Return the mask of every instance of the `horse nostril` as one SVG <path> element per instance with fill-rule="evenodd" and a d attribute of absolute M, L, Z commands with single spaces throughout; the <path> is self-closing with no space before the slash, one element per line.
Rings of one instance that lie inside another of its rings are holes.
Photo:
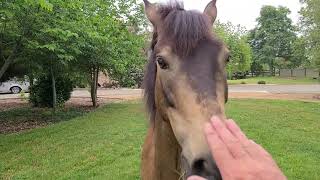
<path fill-rule="evenodd" d="M 197 160 L 193 163 L 192 168 L 193 174 L 197 175 L 201 175 L 205 174 L 207 170 L 205 169 L 207 168 L 206 161 L 202 159 L 199 159 Z"/>
<path fill-rule="evenodd" d="M 222 180 L 221 174 L 220 174 L 219 170 L 212 159 L 212 158 L 205 159 L 201 158 L 202 159 L 197 159 L 197 160 L 193 162 L 191 167 L 192 167 L 191 173 L 192 175 L 196 175 L 200 176 L 209 180 Z"/>

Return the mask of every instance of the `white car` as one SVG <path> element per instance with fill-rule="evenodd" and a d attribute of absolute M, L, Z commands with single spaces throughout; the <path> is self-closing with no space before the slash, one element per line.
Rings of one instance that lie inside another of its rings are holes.
<path fill-rule="evenodd" d="M 21 91 L 26 92 L 28 92 L 29 91 L 30 83 L 26 81 L 18 81 L 14 80 L 10 80 L 5 82 L 0 82 L 0 93 L 8 93 L 17 94 L 21 92 Z"/>

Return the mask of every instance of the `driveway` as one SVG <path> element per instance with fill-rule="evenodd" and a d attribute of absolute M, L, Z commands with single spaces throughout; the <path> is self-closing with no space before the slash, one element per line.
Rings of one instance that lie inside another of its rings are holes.
<path fill-rule="evenodd" d="M 320 85 L 229 85 L 229 93 L 231 94 L 231 98 L 235 94 L 242 94 L 244 93 L 248 95 L 263 94 L 268 94 L 274 96 L 271 94 L 292 94 L 291 96 L 313 95 L 320 95 Z M 98 97 L 102 98 L 121 99 L 134 99 L 142 97 L 143 91 L 140 89 L 98 89 Z M 72 94 L 72 98 L 82 98 L 86 97 L 86 98 L 90 97 L 89 89 L 75 89 Z M 0 94 L 0 99 L 21 99 L 21 96 L 16 94 Z M 28 96 L 28 94 L 25 95 Z"/>

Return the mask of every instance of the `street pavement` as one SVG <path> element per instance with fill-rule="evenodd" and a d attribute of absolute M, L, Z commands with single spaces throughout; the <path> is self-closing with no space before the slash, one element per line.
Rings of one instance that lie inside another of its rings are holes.
<path fill-rule="evenodd" d="M 234 93 L 267 93 L 288 94 L 320 94 L 320 85 L 230 85 L 229 88 L 229 92 Z M 138 96 L 142 96 L 143 92 L 143 90 L 139 89 L 99 89 L 98 92 L 98 96 L 101 97 L 125 97 Z M 90 94 L 88 89 L 75 89 L 72 93 L 72 97 L 77 98 L 86 97 L 90 97 Z M 3 99 L 20 99 L 22 95 L 16 94 L 0 94 L 0 100 Z M 26 93 L 26 96 L 28 96 L 28 93 Z"/>

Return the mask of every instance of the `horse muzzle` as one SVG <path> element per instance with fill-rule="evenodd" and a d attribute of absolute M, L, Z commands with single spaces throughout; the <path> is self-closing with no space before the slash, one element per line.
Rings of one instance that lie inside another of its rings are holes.
<path fill-rule="evenodd" d="M 191 163 L 188 163 L 187 159 L 182 156 L 181 160 L 181 164 L 182 172 L 185 172 L 185 174 L 184 178 L 186 179 L 191 176 L 199 176 L 204 178 L 208 180 L 222 180 L 222 178 L 220 172 L 213 159 L 211 155 L 206 156 L 201 158 L 198 158 L 192 161 L 191 165 L 188 165 Z"/>

